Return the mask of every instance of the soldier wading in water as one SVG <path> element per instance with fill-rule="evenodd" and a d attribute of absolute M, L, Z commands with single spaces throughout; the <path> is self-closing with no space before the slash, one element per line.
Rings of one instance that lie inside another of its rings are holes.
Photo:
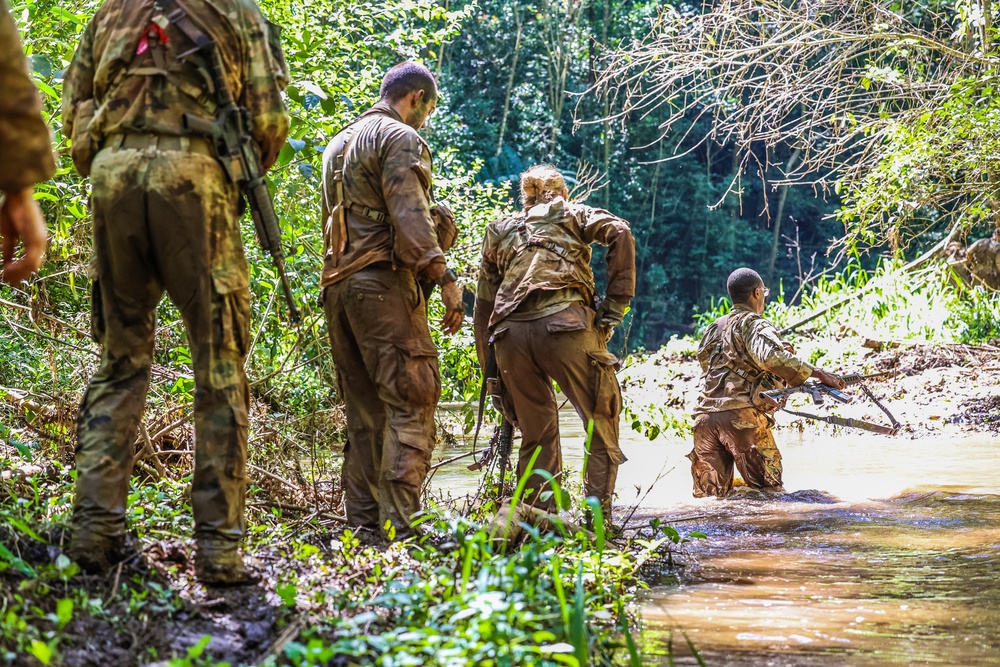
<path fill-rule="evenodd" d="M 837 389 L 846 385 L 839 376 L 814 367 L 795 356 L 793 345 L 782 340 L 774 325 L 761 317 L 769 292 L 758 273 L 748 268 L 740 268 L 731 273 L 727 281 L 727 289 L 733 304 L 732 311 L 709 325 L 699 346 L 698 357 L 703 373 L 701 379 L 702 390 L 694 413 L 694 447 L 690 455 L 695 497 L 724 496 L 733 488 L 735 464 L 747 486 L 757 489 L 783 490 L 781 457 L 771 431 L 774 422 L 771 415 L 780 408 L 779 404 L 761 395 L 763 391 L 802 384 L 810 376 Z"/>

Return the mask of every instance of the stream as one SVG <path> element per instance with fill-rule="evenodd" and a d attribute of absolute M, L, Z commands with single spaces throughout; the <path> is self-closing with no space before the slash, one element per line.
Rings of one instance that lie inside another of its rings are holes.
<path fill-rule="evenodd" d="M 680 583 L 652 587 L 642 595 L 643 649 L 646 664 L 698 665 L 695 651 L 708 666 L 956 665 L 961 666 L 1000 665 L 1000 462 L 997 439 L 943 424 L 940 433 L 919 438 L 878 436 L 856 431 L 805 433 L 783 428 L 774 432 L 784 460 L 785 494 L 769 494 L 743 489 L 724 500 L 692 498 L 687 454 L 691 442 L 666 434 L 651 442 L 622 424 L 622 449 L 629 460 L 620 469 L 616 510 L 626 512 L 639 503 L 630 525 L 655 516 L 685 534 L 699 530 L 708 536 L 683 545 L 689 561 Z M 455 495 L 474 490 L 479 478 L 461 461 L 439 469 L 432 483 L 437 490 Z M 584 436 L 574 412 L 560 414 L 566 467 L 580 472 Z M 435 462 L 468 449 L 468 442 L 435 453 Z"/>

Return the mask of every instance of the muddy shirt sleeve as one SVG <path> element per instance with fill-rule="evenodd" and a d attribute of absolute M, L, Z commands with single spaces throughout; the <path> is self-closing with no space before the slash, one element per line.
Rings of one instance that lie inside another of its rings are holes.
<path fill-rule="evenodd" d="M 607 296 L 615 301 L 626 303 L 634 296 L 636 279 L 635 266 L 635 242 L 628 222 L 612 214 L 607 210 L 580 205 L 578 214 L 581 226 L 581 237 L 587 244 L 596 242 L 608 247 L 606 258 L 608 279 Z"/>
<path fill-rule="evenodd" d="M 247 73 L 241 103 L 249 111 L 253 138 L 260 151 L 262 169 L 267 170 L 273 165 L 287 137 L 289 128 L 289 117 L 281 96 L 289 81 L 289 76 L 280 43 L 280 27 L 270 23 L 262 16 L 257 8 L 247 9 L 245 21 Z"/>
<path fill-rule="evenodd" d="M 779 334 L 773 324 L 764 319 L 756 318 L 746 327 L 744 337 L 747 353 L 758 366 L 781 378 L 791 386 L 796 386 L 802 383 L 812 374 L 814 367 L 806 362 L 794 356 L 783 348 Z"/>
<path fill-rule="evenodd" d="M 395 130 L 388 133 L 385 139 L 381 169 L 382 190 L 394 234 L 394 254 L 406 268 L 411 269 L 422 281 L 435 282 L 444 274 L 446 267 L 444 256 L 438 245 L 434 224 L 430 214 L 431 160 L 429 149 L 414 131 Z"/>
<path fill-rule="evenodd" d="M 486 352 L 489 335 L 489 323 L 493 313 L 496 298 L 502 279 L 497 260 L 498 237 L 496 231 L 495 222 L 488 225 L 484 239 L 473 321 L 477 354 L 481 367 L 485 369 L 486 359 Z"/>
<path fill-rule="evenodd" d="M 16 191 L 49 179 L 55 170 L 50 134 L 41 114 L 41 101 L 37 90 L 30 78 L 27 65 L 16 26 L 7 8 L 6 0 L 0 0 L 0 154 L 3 158 L 0 162 L 0 191 Z"/>

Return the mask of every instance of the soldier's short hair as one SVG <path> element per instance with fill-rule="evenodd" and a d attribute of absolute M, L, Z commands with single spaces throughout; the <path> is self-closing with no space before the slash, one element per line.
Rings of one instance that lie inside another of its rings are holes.
<path fill-rule="evenodd" d="M 380 97 L 394 103 L 412 92 L 419 90 L 425 90 L 425 101 L 433 100 L 437 98 L 436 82 L 433 75 L 427 67 L 415 62 L 408 61 L 396 65 L 387 71 L 383 78 L 380 89 Z"/>
<path fill-rule="evenodd" d="M 757 272 L 749 268 L 743 267 L 732 272 L 727 279 L 727 289 L 730 297 L 733 303 L 746 303 L 753 292 L 759 287 L 763 287 L 763 280 Z"/>
<path fill-rule="evenodd" d="M 561 195 L 566 186 L 563 176 L 554 166 L 545 164 L 531 167 L 520 175 L 520 190 L 522 204 L 525 208 L 529 208 L 537 204 L 547 202 Z"/>

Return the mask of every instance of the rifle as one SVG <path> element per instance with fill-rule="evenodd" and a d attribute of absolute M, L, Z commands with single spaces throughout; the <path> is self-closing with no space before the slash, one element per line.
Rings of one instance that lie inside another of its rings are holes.
<path fill-rule="evenodd" d="M 513 407 L 505 392 L 500 376 L 492 336 L 484 349 L 485 357 L 482 361 L 483 367 L 483 380 L 480 393 L 477 422 L 473 446 L 474 452 L 484 412 L 486 395 L 489 395 L 494 406 L 501 415 L 501 423 L 496 427 L 487 447 L 478 461 L 468 466 L 469 470 L 476 471 L 489 467 L 494 458 L 499 458 L 499 472 L 498 495 L 503 498 L 505 477 L 512 449 L 514 425 L 508 415 L 513 416 Z"/>
<path fill-rule="evenodd" d="M 476 471 L 488 467 L 494 458 L 499 457 L 499 465 L 501 480 L 508 467 L 513 441 L 513 424 L 503 416 L 500 425 L 494 427 L 494 432 L 487 446 L 479 460 L 468 466 L 469 470 Z"/>
<path fill-rule="evenodd" d="M 173 3 L 176 7 L 166 18 L 196 44 L 194 49 L 178 55 L 179 61 L 200 50 L 207 58 L 219 110 L 216 120 L 210 122 L 185 112 L 182 119 L 184 129 L 213 141 L 216 157 L 230 181 L 236 184 L 247 198 L 261 248 L 270 255 L 279 278 L 292 323 L 298 325 L 300 318 L 285 270 L 279 225 L 272 200 L 249 134 L 250 119 L 247 109 L 237 105 L 225 80 L 223 65 L 215 42 L 192 21 L 183 8 Z"/>
<path fill-rule="evenodd" d="M 781 408 L 790 414 L 831 424 L 850 427 L 888 435 L 895 435 L 902 426 L 885 406 L 875 396 L 864 382 L 866 380 L 887 377 L 888 371 L 874 374 L 848 374 L 841 377 L 848 386 L 859 385 L 868 398 L 890 419 L 891 427 L 884 426 L 860 420 L 830 415 L 818 415 Z M 824 394 L 841 403 L 849 403 L 853 401 L 853 397 L 835 388 L 818 381 L 809 381 L 797 386 L 760 392 L 762 395 L 779 403 L 792 394 L 801 392 L 810 394 L 815 404 L 823 404 Z"/>
<path fill-rule="evenodd" d="M 854 398 L 840 390 L 817 380 L 809 380 L 797 386 L 763 391 L 762 395 L 776 402 L 783 400 L 796 393 L 808 393 L 812 398 L 814 404 L 821 405 L 826 395 L 841 403 L 851 403 Z M 864 375 L 855 373 L 841 376 L 847 386 L 860 384 L 869 379 L 880 379 L 886 377 L 890 373 L 884 372 Z"/>

